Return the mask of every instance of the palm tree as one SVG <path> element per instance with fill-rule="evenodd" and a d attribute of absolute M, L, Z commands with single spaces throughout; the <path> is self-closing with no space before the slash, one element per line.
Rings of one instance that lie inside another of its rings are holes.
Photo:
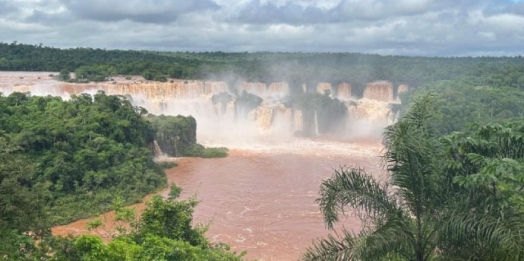
<path fill-rule="evenodd" d="M 514 208 L 501 206 L 500 202 L 486 196 L 486 187 L 482 186 L 465 187 L 457 183 L 454 177 L 457 173 L 449 171 L 452 162 L 449 158 L 449 147 L 431 132 L 430 120 L 434 113 L 432 106 L 435 97 L 425 96 L 415 101 L 413 106 L 406 116 L 394 125 L 387 128 L 384 137 L 386 151 L 383 159 L 390 176 L 388 182 L 380 182 L 360 169 L 342 169 L 335 171 L 334 176 L 321 184 L 319 203 L 328 229 L 333 229 L 333 225 L 339 221 L 339 214 L 353 211 L 363 222 L 364 226 L 358 234 L 343 229 L 341 233 L 315 242 L 302 257 L 303 260 L 414 260 L 418 261 L 435 260 L 517 260 L 522 259 L 522 245 L 523 220 Z"/>

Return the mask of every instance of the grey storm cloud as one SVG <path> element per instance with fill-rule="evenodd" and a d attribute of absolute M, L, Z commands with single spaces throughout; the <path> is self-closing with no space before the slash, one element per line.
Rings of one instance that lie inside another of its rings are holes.
<path fill-rule="evenodd" d="M 168 23 L 176 20 L 182 14 L 210 9 L 215 9 L 219 7 L 215 2 L 206 0 L 153 0 L 149 1 L 131 0 L 127 1 L 115 0 L 92 0 L 88 1 L 76 0 L 65 1 L 66 6 L 71 12 L 74 15 L 82 18 L 100 21 L 111 21 L 128 20 L 145 23 Z"/>
<path fill-rule="evenodd" d="M 252 1 L 244 6 L 233 19 L 240 22 L 259 24 L 272 23 L 303 24 L 326 23 L 336 22 L 339 21 L 339 16 L 337 13 L 335 8 L 328 10 L 323 10 L 317 7 L 308 6 L 304 7 L 291 2 L 281 6 L 271 3 L 263 3 L 260 1 Z"/>
<path fill-rule="evenodd" d="M 306 51 L 355 52 L 438 56 L 459 55 L 524 55 L 524 50 L 520 47 L 524 39 L 524 0 L 308 0 L 89 0 L 0 0 L 0 41 L 8 42 L 13 41 L 62 47 L 75 47 L 80 46 L 115 49 L 138 49 L 196 51 Z"/>
<path fill-rule="evenodd" d="M 437 3 L 427 0 L 369 0 L 365 1 L 357 0 L 342 0 L 328 8 L 323 8 L 318 6 L 302 5 L 295 3 L 291 1 L 283 3 L 258 0 L 252 0 L 243 6 L 235 17 L 237 22 L 254 23 L 260 24 L 265 23 L 307 24 L 326 23 L 339 23 L 363 20 L 368 21 L 384 20 L 392 17 L 417 15 L 430 11 L 439 10 L 447 6 L 443 4 L 446 0 Z M 455 7 L 467 4 L 460 1 L 453 2 Z"/>
<path fill-rule="evenodd" d="M 67 12 L 55 13 L 51 13 L 39 10 L 34 10 L 31 14 L 24 19 L 26 22 L 35 23 L 46 25 L 58 25 L 71 22 L 74 21 L 74 17 L 69 13 Z"/>
<path fill-rule="evenodd" d="M 506 13 L 509 13 L 519 15 L 524 15 L 524 2 L 517 2 L 510 5 L 502 3 L 502 4 L 495 5 L 495 4 L 490 8 L 486 10 L 485 14 L 490 15 Z"/>
<path fill-rule="evenodd" d="M 307 5 L 301 5 L 291 1 L 275 1 L 251 0 L 242 7 L 234 17 L 235 21 L 240 22 L 261 24 L 266 23 L 306 24 L 325 23 L 336 23 L 356 21 L 360 20 L 375 21 L 387 20 L 391 18 L 406 17 L 421 15 L 438 12 L 447 12 L 452 9 L 455 16 L 465 15 L 473 9 L 480 9 L 487 15 L 491 15 L 503 13 L 523 13 L 524 9 L 524 2 L 511 2 L 507 0 L 442 0 L 438 1 L 426 0 L 340 0 L 337 4 L 327 8 L 321 8 L 317 6 Z"/>
<path fill-rule="evenodd" d="M 11 3 L 13 2 L 9 2 L 5 0 L 0 0 L 0 15 L 2 15 L 16 12 L 18 10 L 16 6 Z"/>

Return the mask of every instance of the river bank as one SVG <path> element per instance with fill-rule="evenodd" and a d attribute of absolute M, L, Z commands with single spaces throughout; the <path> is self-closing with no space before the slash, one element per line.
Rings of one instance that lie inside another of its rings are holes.
<path fill-rule="evenodd" d="M 263 148 L 247 150 L 243 149 L 231 149 L 229 157 L 212 159 L 192 158 L 182 158 L 178 160 L 179 166 L 166 170 L 168 181 L 176 184 L 182 188 L 181 198 L 197 197 L 200 202 L 194 212 L 194 223 L 210 224 L 209 231 L 205 234 L 213 242 L 223 242 L 231 245 L 232 250 L 239 252 L 246 250 L 248 259 L 275 260 L 296 260 L 305 249 L 314 239 L 328 234 L 315 201 L 318 195 L 319 184 L 333 173 L 333 169 L 343 165 L 350 166 L 362 166 L 372 173 L 381 173 L 379 166 L 379 157 L 382 147 L 379 142 L 353 143 L 334 143 L 314 141 L 310 144 L 303 142 L 304 147 L 286 145 L 282 150 Z M 86 229 L 88 219 L 78 221 L 68 225 L 53 228 L 53 234 L 57 235 L 95 233 Z M 357 219 L 349 217 L 343 224 L 348 228 L 358 231 L 360 224 Z M 115 214 L 110 211 L 99 218 L 110 220 Z M 145 207 L 144 203 L 132 205 L 139 211 Z M 164 190 L 161 194 L 165 197 L 170 190 Z M 337 144 L 337 149 L 330 147 Z"/>

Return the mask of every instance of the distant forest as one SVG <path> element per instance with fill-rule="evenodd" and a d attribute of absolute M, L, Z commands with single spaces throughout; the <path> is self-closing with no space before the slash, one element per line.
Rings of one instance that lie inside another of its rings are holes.
<path fill-rule="evenodd" d="M 104 81 L 115 75 L 141 75 L 150 80 L 165 81 L 169 78 L 218 80 L 225 81 L 232 86 L 241 81 L 263 82 L 268 83 L 282 81 L 287 81 L 292 87 L 307 84 L 308 88 L 314 88 L 318 82 L 338 83 L 347 82 L 352 85 L 353 93 L 359 96 L 367 83 L 379 80 L 391 81 L 395 87 L 399 84 L 408 84 L 413 90 L 426 84 L 444 80 L 466 80 L 477 85 L 488 85 L 494 87 L 507 87 L 524 89 L 524 58 L 520 56 L 516 57 L 430 57 L 384 56 L 371 54 L 349 53 L 285 53 L 263 52 L 250 53 L 246 52 L 227 53 L 223 52 L 166 52 L 123 50 L 108 50 L 88 48 L 79 48 L 63 49 L 14 42 L 12 43 L 0 43 L 0 70 L 13 71 L 47 71 L 60 72 L 64 75 L 76 71 L 77 81 Z"/>

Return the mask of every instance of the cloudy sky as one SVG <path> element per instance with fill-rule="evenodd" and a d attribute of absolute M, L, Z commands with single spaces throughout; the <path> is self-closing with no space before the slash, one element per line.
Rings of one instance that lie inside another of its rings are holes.
<path fill-rule="evenodd" d="M 56 47 L 88 47 L 114 49 L 137 49 L 183 51 L 281 51 L 330 52 L 359 52 L 370 53 L 435 56 L 524 55 L 524 1 L 520 0 L 0 0 L 0 42 L 38 44 Z"/>

